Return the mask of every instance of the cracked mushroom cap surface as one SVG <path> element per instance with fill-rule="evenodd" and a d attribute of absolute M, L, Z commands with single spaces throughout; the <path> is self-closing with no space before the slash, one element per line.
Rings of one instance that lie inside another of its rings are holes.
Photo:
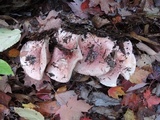
<path fill-rule="evenodd" d="M 32 78 L 36 80 L 41 80 L 43 76 L 44 72 L 45 69 L 48 62 L 50 58 L 50 56 L 48 46 L 48 42 L 50 41 L 46 40 L 43 40 L 39 41 L 29 41 L 23 45 L 23 46 L 20 52 L 20 62 L 22 66 L 22 67 L 27 75 Z"/>
<path fill-rule="evenodd" d="M 107 60 L 106 62 L 107 57 L 112 51 L 114 46 L 114 42 L 112 41 L 107 37 L 105 38 L 95 36 L 97 35 L 93 35 L 89 33 L 84 37 L 84 38 L 79 41 L 79 45 L 82 53 L 83 59 L 78 62 L 74 70 L 79 73 L 81 74 L 93 76 L 97 76 L 102 75 L 106 73 L 110 70 L 110 65 L 108 65 Z"/>
<path fill-rule="evenodd" d="M 129 80 L 130 76 L 134 73 L 136 66 L 136 60 L 134 54 L 132 52 L 132 43 L 129 41 L 127 41 L 123 43 L 124 45 L 125 54 L 123 53 L 119 50 L 116 51 L 116 57 L 115 55 L 116 62 L 116 66 L 111 70 L 107 73 L 103 75 L 99 76 L 96 77 L 100 80 L 100 83 L 106 86 L 112 87 L 117 86 L 117 80 L 120 74 L 127 80 Z"/>

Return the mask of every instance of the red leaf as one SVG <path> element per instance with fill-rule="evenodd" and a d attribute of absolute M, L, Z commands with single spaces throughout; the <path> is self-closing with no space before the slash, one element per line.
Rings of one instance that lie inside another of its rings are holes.
<path fill-rule="evenodd" d="M 122 101 L 121 104 L 125 106 L 129 106 L 127 107 L 133 110 L 137 110 L 137 109 L 141 103 L 141 100 L 139 96 L 134 93 L 129 93 L 124 96 Z"/>
<path fill-rule="evenodd" d="M 81 10 L 83 11 L 87 9 L 88 7 L 89 9 L 89 0 L 85 0 L 81 5 Z"/>
<path fill-rule="evenodd" d="M 151 91 L 149 89 L 147 90 L 146 91 L 143 95 L 146 100 L 148 107 L 150 108 L 154 105 L 156 105 L 160 103 L 160 98 L 159 98 L 156 96 L 152 96 Z"/>

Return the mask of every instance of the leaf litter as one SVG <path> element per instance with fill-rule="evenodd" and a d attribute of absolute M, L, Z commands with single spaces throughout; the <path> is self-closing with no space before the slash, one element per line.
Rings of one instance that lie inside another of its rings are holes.
<path fill-rule="evenodd" d="M 0 119 L 45 119 L 76 120 L 93 120 L 102 119 L 106 120 L 125 119 L 159 119 L 159 97 L 160 93 L 159 80 L 160 71 L 159 44 L 159 33 L 160 29 L 159 22 L 159 1 L 155 0 L 135 0 L 131 1 L 123 0 L 70 0 L 50 1 L 44 2 L 38 0 L 34 2 L 27 0 L 24 4 L 21 1 L 13 2 L 11 7 L 9 3 L 1 3 L 0 7 L 4 5 L 10 6 L 10 9 L 2 7 L 0 19 L 1 32 L 0 51 L 0 58 L 3 62 L 1 66 L 5 67 L 7 62 L 8 69 L 4 69 L 0 68 L 1 89 L 0 112 Z"/>

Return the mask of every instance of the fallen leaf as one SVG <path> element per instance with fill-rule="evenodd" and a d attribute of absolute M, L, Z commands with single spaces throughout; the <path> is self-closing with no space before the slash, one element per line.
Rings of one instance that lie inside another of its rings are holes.
<path fill-rule="evenodd" d="M 85 0 L 81 5 L 81 10 L 83 11 L 89 8 L 89 0 Z"/>
<path fill-rule="evenodd" d="M 26 75 L 24 79 L 23 78 L 24 82 L 25 87 L 26 86 L 30 86 L 35 85 L 37 91 L 39 91 L 43 89 L 47 89 L 51 90 L 52 88 L 50 82 L 50 78 L 46 75 L 44 75 L 42 79 L 38 81 Z M 44 83 L 45 82 L 47 83 Z"/>
<path fill-rule="evenodd" d="M 11 97 L 5 93 L 1 91 L 0 92 L 0 104 L 2 104 L 6 106 L 8 106 L 9 101 L 10 103 Z"/>
<path fill-rule="evenodd" d="M 137 67 L 133 75 L 131 75 L 130 80 L 132 83 L 136 83 L 136 84 L 145 82 L 147 78 L 150 73 L 151 72 L 149 72 Z"/>
<path fill-rule="evenodd" d="M 94 107 L 91 109 L 91 113 L 94 113 L 92 114 L 96 113 L 100 114 L 108 118 L 114 119 L 115 117 L 115 120 L 118 115 L 118 111 L 117 113 L 113 108 L 105 107 Z"/>
<path fill-rule="evenodd" d="M 137 60 L 137 67 L 140 67 L 141 68 L 145 66 L 150 66 L 152 69 L 152 64 L 153 60 L 152 59 L 149 55 L 145 54 L 140 54 L 142 55 L 138 56 L 136 60 Z"/>
<path fill-rule="evenodd" d="M 89 7 L 94 7 L 98 5 L 100 5 L 101 10 L 105 12 L 105 14 L 108 14 L 110 11 L 110 13 L 114 13 L 116 9 L 117 7 L 118 9 L 119 4 L 113 0 L 95 0 L 97 1 L 93 0 L 90 0 Z"/>
<path fill-rule="evenodd" d="M 27 104 L 22 104 L 23 107 L 26 108 L 34 109 L 36 107 L 33 103 L 29 103 Z"/>
<path fill-rule="evenodd" d="M 76 93 L 72 90 L 68 91 L 62 93 L 58 93 L 58 95 L 56 92 L 55 97 L 57 101 L 60 105 L 66 105 L 70 98 L 74 97 L 75 95 L 76 97 Z"/>
<path fill-rule="evenodd" d="M 111 98 L 103 93 L 99 92 L 94 92 L 88 96 L 90 97 L 88 98 L 90 102 L 94 104 L 96 106 L 105 106 L 106 107 L 112 105 L 119 105 L 120 103 L 120 101 L 115 99 Z"/>
<path fill-rule="evenodd" d="M 123 80 L 121 86 L 122 86 L 124 91 L 126 92 L 129 88 L 135 85 L 135 83 L 132 83 L 128 80 Z"/>
<path fill-rule="evenodd" d="M 119 15 L 121 15 L 123 17 L 129 16 L 133 14 L 128 10 L 125 8 L 119 8 L 118 11 Z"/>
<path fill-rule="evenodd" d="M 61 106 L 61 108 L 55 113 L 58 114 L 59 114 L 61 119 L 62 120 L 80 120 L 80 119 L 82 116 L 83 115 L 82 112 L 88 112 L 88 110 L 93 106 L 91 106 L 84 101 L 82 100 L 77 100 L 77 96 L 73 96 L 75 97 L 70 98 L 67 103 L 67 104 Z"/>
<path fill-rule="evenodd" d="M 145 101 L 146 101 L 149 108 L 150 108 L 154 105 L 156 105 L 160 103 L 160 98 L 154 95 L 153 97 L 151 93 L 151 92 L 148 88 L 144 94 L 143 92 L 143 95 L 145 99 Z"/>
<path fill-rule="evenodd" d="M 129 109 L 133 110 L 137 110 L 140 105 L 142 104 L 141 101 L 140 97 L 134 93 L 129 93 L 125 95 L 124 96 L 122 102 L 121 100 L 121 105 L 128 106 Z"/>
<path fill-rule="evenodd" d="M 8 56 L 11 57 L 18 57 L 20 53 L 20 51 L 14 48 L 10 50 L 9 49 Z"/>
<path fill-rule="evenodd" d="M 117 86 L 118 87 L 113 87 L 108 90 L 108 95 L 114 98 L 118 99 L 120 95 L 121 96 L 125 95 L 125 94 L 123 90 L 123 87 Z"/>
<path fill-rule="evenodd" d="M 9 64 L 5 61 L 1 59 L 0 60 L 0 74 L 5 75 L 14 75 L 14 74 Z"/>
<path fill-rule="evenodd" d="M 135 116 L 133 111 L 129 109 L 128 109 L 124 115 L 124 119 L 127 120 L 136 120 L 136 116 Z"/>
<path fill-rule="evenodd" d="M 22 108 L 14 107 L 14 111 L 20 116 L 28 120 L 44 120 L 44 118 L 42 114 L 32 109 L 28 108 Z"/>
<path fill-rule="evenodd" d="M 96 15 L 92 18 L 92 22 L 96 28 L 100 28 L 105 25 L 109 23 L 111 22 L 106 18 L 105 19 L 100 17 L 101 16 Z"/>
<path fill-rule="evenodd" d="M 16 29 L 12 30 L 4 28 L 0 28 L 0 52 L 2 52 L 10 47 L 15 44 L 20 40 L 21 34 L 20 35 L 21 31 L 18 29 Z"/>
<path fill-rule="evenodd" d="M 8 77 L 6 76 L 2 76 L 2 78 L 0 80 L 0 90 L 4 92 L 5 93 L 10 92 L 8 93 L 12 93 L 11 87 L 8 83 Z"/>
<path fill-rule="evenodd" d="M 4 117 L 10 113 L 9 109 L 5 106 L 1 104 L 0 105 L 0 119 L 3 120 L 4 120 Z"/>
<path fill-rule="evenodd" d="M 160 79 L 160 66 L 159 62 L 155 61 L 152 66 L 153 66 L 153 72 L 149 75 L 148 79 L 151 79 L 159 81 Z"/>
<path fill-rule="evenodd" d="M 133 86 L 129 87 L 129 90 L 128 88 L 127 92 L 131 92 L 131 91 L 139 89 L 147 85 L 149 83 L 141 83 L 137 84 Z"/>
<path fill-rule="evenodd" d="M 40 29 L 39 32 L 46 31 L 44 30 L 49 30 L 55 28 L 60 28 L 61 26 L 62 20 L 60 18 L 56 18 L 58 14 L 59 13 L 53 10 L 51 10 L 48 15 L 44 20 L 42 19 L 40 18 L 42 17 L 38 17 L 37 20 L 38 21 L 40 25 Z"/>
<path fill-rule="evenodd" d="M 65 86 L 67 85 L 63 86 L 57 89 L 57 93 L 61 93 L 66 91 L 67 90 L 67 86 Z"/>
<path fill-rule="evenodd" d="M 156 119 L 156 115 L 151 115 L 153 116 L 145 117 L 144 116 L 144 120 L 158 120 L 160 119 Z"/>
<path fill-rule="evenodd" d="M 56 113 L 56 112 L 60 107 L 57 102 L 58 101 L 47 101 L 43 102 L 40 102 L 35 105 L 39 107 L 36 107 L 36 110 L 40 112 L 42 115 L 47 116 L 51 115 L 52 114 Z"/>
<path fill-rule="evenodd" d="M 67 3 L 74 13 L 75 15 L 83 19 L 86 18 L 88 18 L 88 14 L 86 14 L 83 10 L 83 8 L 86 8 L 86 3 L 83 3 L 85 4 L 81 6 L 81 5 L 83 1 L 77 0 L 73 0 L 73 2 L 67 2 Z"/>
<path fill-rule="evenodd" d="M 10 25 L 4 20 L 0 19 L 0 26 L 7 27 Z"/>

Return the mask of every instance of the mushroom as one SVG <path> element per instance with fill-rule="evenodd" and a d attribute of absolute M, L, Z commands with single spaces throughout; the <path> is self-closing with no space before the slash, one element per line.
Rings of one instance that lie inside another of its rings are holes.
<path fill-rule="evenodd" d="M 74 70 L 79 73 L 81 74 L 93 76 L 98 76 L 102 75 L 106 73 L 110 70 L 110 66 L 107 62 L 106 60 L 109 54 L 111 53 L 114 46 L 114 42 L 112 41 L 107 37 L 104 38 L 100 37 L 95 36 L 97 35 L 93 35 L 89 33 L 84 37 L 84 38 L 79 41 L 79 45 L 83 56 L 83 59 L 78 62 Z"/>
<path fill-rule="evenodd" d="M 39 41 L 29 41 L 23 45 L 23 46 L 20 52 L 20 62 L 22 66 L 22 67 L 27 75 L 32 78 L 36 80 L 41 80 L 43 76 L 45 68 L 46 68 L 46 64 L 47 65 L 50 58 L 49 53 L 48 45 L 49 41 L 47 40 L 43 40 Z"/>
<path fill-rule="evenodd" d="M 64 83 L 69 81 L 71 77 L 72 73 L 73 70 L 77 62 L 83 58 L 79 47 L 78 42 L 81 38 L 80 35 L 72 34 L 68 32 L 61 30 L 60 29 L 57 35 L 57 41 L 61 48 L 55 47 L 54 50 L 51 61 L 50 62 L 47 69 L 47 75 L 52 79 L 56 81 Z"/>
<path fill-rule="evenodd" d="M 76 49 L 78 44 L 78 40 L 82 38 L 81 37 L 80 35 L 72 34 L 71 32 L 67 32 L 64 30 L 60 28 L 58 31 L 59 32 L 55 35 L 57 39 L 58 44 L 62 46 L 60 47 L 62 47 L 69 50 Z"/>
<path fill-rule="evenodd" d="M 116 52 L 116 57 L 115 55 L 116 62 L 116 66 L 111 70 L 107 73 L 103 75 L 99 76 L 97 76 L 99 79 L 101 84 L 104 84 L 102 85 L 113 87 L 117 85 L 117 80 L 120 74 L 127 80 L 129 80 L 130 76 L 134 73 L 136 66 L 136 60 L 134 54 L 132 52 L 132 45 L 130 41 L 128 41 L 123 43 L 124 46 L 125 54 L 120 51 L 119 48 Z"/>

